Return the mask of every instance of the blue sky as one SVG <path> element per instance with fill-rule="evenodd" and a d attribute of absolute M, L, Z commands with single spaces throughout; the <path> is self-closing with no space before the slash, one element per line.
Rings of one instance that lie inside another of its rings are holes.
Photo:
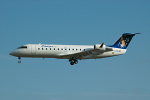
<path fill-rule="evenodd" d="M 150 11 L 149 0 L 94 0 L 39 0 L 0 0 L 0 43 L 1 47 L 0 58 L 0 100 L 72 100 L 136 100 L 150 100 L 150 61 L 150 49 L 149 45 L 150 29 Z M 93 60 L 83 60 L 74 66 L 70 66 L 68 60 L 51 59 L 29 58 L 23 58 L 21 64 L 17 63 L 18 59 L 8 54 L 19 46 L 30 43 L 59 44 L 67 44 L 71 45 L 75 44 L 84 45 L 92 45 L 104 42 L 109 45 L 114 43 L 122 34 L 127 32 L 132 33 L 140 32 L 141 34 L 135 36 L 128 47 L 128 52 L 124 55 L 108 58 Z"/>

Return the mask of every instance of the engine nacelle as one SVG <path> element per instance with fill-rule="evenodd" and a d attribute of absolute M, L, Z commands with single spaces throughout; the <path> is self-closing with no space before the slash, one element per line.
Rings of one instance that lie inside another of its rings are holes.
<path fill-rule="evenodd" d="M 104 51 L 106 50 L 106 46 L 103 44 L 95 44 L 94 47 L 94 49 L 96 49 Z"/>

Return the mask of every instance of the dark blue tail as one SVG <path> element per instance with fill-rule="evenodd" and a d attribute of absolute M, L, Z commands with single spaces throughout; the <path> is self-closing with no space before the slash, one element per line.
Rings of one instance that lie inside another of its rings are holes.
<path fill-rule="evenodd" d="M 116 41 L 118 42 L 114 43 L 115 44 L 110 47 L 112 47 L 124 49 L 126 49 L 128 46 L 134 35 L 135 37 L 135 34 L 140 34 L 138 33 L 133 34 L 129 33 L 125 33 Z"/>

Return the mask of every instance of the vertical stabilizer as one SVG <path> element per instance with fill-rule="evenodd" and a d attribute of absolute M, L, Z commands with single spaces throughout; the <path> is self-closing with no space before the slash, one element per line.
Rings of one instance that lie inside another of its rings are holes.
<path fill-rule="evenodd" d="M 128 46 L 134 35 L 135 36 L 137 34 L 141 34 L 139 33 L 132 34 L 130 33 L 123 33 L 125 34 L 121 34 L 123 35 L 118 39 L 116 43 L 113 43 L 115 44 L 110 47 L 112 47 L 124 49 L 126 49 Z"/>

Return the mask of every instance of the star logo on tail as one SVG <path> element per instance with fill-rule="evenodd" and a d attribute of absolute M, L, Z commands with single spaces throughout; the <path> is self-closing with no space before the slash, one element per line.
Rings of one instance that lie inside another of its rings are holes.
<path fill-rule="evenodd" d="M 120 45 L 122 49 L 125 45 L 123 44 L 122 44 Z"/>

